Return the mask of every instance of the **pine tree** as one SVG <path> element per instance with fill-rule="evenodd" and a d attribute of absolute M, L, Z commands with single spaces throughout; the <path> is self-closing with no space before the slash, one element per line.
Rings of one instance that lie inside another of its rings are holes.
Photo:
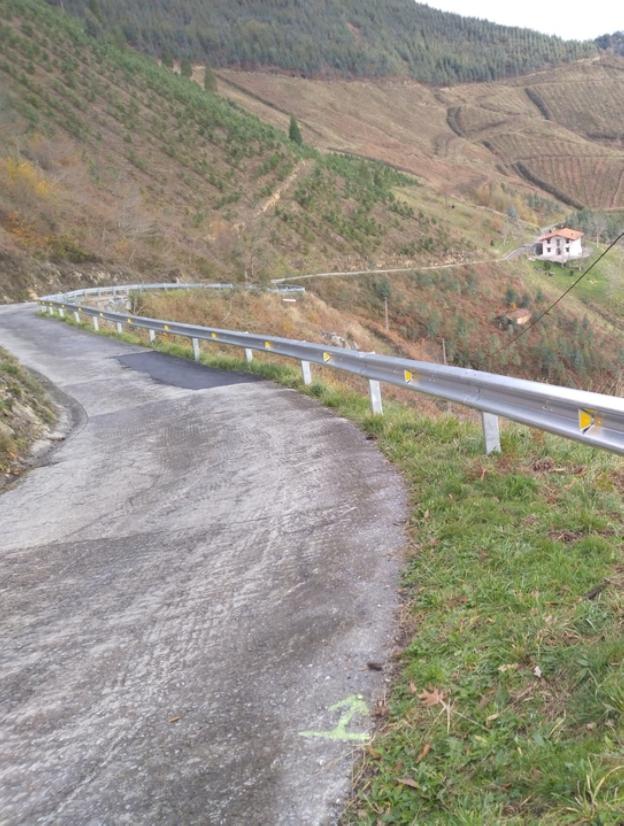
<path fill-rule="evenodd" d="M 298 124 L 293 114 L 290 118 L 289 131 L 289 139 L 298 145 L 302 145 L 303 141 L 302 135 Z"/>
<path fill-rule="evenodd" d="M 148 3 L 138 0 L 46 0 L 91 21 L 91 30 L 97 31 L 93 21 L 99 21 L 104 33 L 120 33 L 120 43 L 130 42 L 133 46 L 157 55 L 165 51 L 188 56 L 193 62 L 242 68 L 276 67 L 308 76 L 321 73 L 348 77 L 408 74 L 422 81 L 438 84 L 492 80 L 598 54 L 598 46 L 591 41 L 576 42 L 440 11 L 413 0 L 394 0 L 380 4 L 379 0 L 330 0 L 303 4 L 302 0 L 202 0 Z M 599 37 L 597 45 L 619 52 L 624 51 L 624 34 Z M 355 40 L 351 27 L 359 32 Z"/>

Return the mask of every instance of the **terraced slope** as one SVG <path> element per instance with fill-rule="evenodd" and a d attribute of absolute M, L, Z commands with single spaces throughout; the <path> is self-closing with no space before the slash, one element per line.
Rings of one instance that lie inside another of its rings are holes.
<path fill-rule="evenodd" d="M 581 62 L 571 66 L 528 76 L 513 82 L 502 82 L 480 87 L 456 87 L 445 94 L 453 127 L 458 134 L 491 150 L 498 161 L 567 204 L 605 209 L 620 209 L 624 207 L 622 176 L 624 169 L 624 106 L 624 61 L 609 56 L 598 60 Z"/>
<path fill-rule="evenodd" d="M 624 209 L 624 83 L 624 59 L 610 56 L 589 60 L 511 80 L 433 89 L 410 80 L 324 81 L 228 70 L 219 72 L 222 92 L 270 122 L 282 124 L 286 113 L 293 111 L 302 122 L 307 140 L 324 147 L 334 147 L 383 160 L 417 174 L 438 188 L 475 198 L 484 184 L 511 182 L 527 197 L 536 188 L 567 205 L 609 209 Z"/>

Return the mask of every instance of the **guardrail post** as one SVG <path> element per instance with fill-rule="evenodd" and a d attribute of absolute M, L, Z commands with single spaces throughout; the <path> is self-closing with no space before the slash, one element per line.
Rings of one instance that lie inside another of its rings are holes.
<path fill-rule="evenodd" d="M 312 384 L 312 378 L 311 365 L 309 361 L 301 360 L 301 366 L 302 374 L 304 385 L 308 386 Z"/>
<path fill-rule="evenodd" d="M 156 333 L 153 329 L 149 329 L 149 340 L 151 344 L 154 344 L 156 339 Z"/>
<path fill-rule="evenodd" d="M 245 348 L 245 358 L 247 363 L 251 363 L 253 360 L 253 350 L 250 348 Z"/>
<path fill-rule="evenodd" d="M 192 346 L 194 359 L 197 363 L 200 361 L 200 343 L 198 338 L 192 336 Z"/>
<path fill-rule="evenodd" d="M 116 329 L 118 334 L 121 335 L 123 332 L 123 327 L 122 323 L 118 321 L 117 323 L 116 321 Z"/>
<path fill-rule="evenodd" d="M 380 382 L 369 378 L 369 394 L 372 413 L 375 415 L 383 415 L 383 409 L 381 391 Z"/>
<path fill-rule="evenodd" d="M 54 313 L 53 307 L 52 305 L 48 305 L 47 309 L 48 315 L 52 316 Z"/>
<path fill-rule="evenodd" d="M 501 452 L 499 425 L 499 421 L 498 416 L 486 412 L 482 412 L 482 422 L 484 437 L 486 454 L 488 455 L 494 452 Z"/>
<path fill-rule="evenodd" d="M 64 319 L 65 315 L 64 309 L 65 308 L 61 307 L 59 309 L 59 314 L 60 318 Z"/>
<path fill-rule="evenodd" d="M 97 317 L 95 316 L 92 317 L 93 327 L 96 332 L 100 331 L 99 330 L 99 321 Z"/>
<path fill-rule="evenodd" d="M 78 310 L 74 311 L 74 319 L 76 323 L 80 324 L 80 315 Z"/>

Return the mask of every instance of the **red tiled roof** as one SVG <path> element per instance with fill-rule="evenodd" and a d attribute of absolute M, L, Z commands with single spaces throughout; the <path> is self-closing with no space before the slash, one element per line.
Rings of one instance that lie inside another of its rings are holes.
<path fill-rule="evenodd" d="M 581 231 L 565 228 L 556 230 L 552 231 L 540 237 L 538 241 L 544 241 L 552 238 L 559 237 L 572 241 L 580 239 L 585 234 Z"/>

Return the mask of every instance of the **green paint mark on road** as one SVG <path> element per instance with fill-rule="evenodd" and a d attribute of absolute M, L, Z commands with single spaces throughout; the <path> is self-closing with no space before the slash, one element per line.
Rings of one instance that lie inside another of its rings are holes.
<path fill-rule="evenodd" d="M 322 738 L 337 741 L 357 741 L 361 742 L 369 740 L 369 734 L 362 732 L 358 732 L 350 731 L 346 728 L 354 717 L 367 715 L 369 711 L 366 703 L 361 696 L 353 694 L 329 707 L 328 711 L 332 712 L 344 709 L 335 728 L 330 730 L 322 731 L 316 731 L 312 730 L 299 732 L 299 735 L 308 738 Z"/>

